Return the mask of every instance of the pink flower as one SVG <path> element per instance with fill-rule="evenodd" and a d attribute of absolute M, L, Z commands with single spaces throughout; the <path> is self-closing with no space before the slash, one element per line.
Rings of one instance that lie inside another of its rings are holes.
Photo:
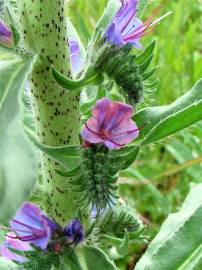
<path fill-rule="evenodd" d="M 26 258 L 11 251 L 9 248 L 12 248 L 21 251 L 28 251 L 32 250 L 31 245 L 30 247 L 29 243 L 24 242 L 17 239 L 15 233 L 10 232 L 7 236 L 6 239 L 0 247 L 0 255 L 5 257 L 6 258 L 10 260 L 12 260 L 20 262 L 25 262 L 26 260 Z"/>
<path fill-rule="evenodd" d="M 81 135 L 84 140 L 86 145 L 90 144 L 88 143 L 95 144 L 102 143 L 106 145 L 110 149 L 118 149 L 129 143 L 135 139 L 139 136 L 139 130 L 135 122 L 131 118 L 133 114 L 133 107 L 123 103 L 109 100 L 108 98 L 102 98 L 96 102 L 96 104 L 92 111 L 93 116 L 86 122 L 84 127 L 81 133 Z"/>

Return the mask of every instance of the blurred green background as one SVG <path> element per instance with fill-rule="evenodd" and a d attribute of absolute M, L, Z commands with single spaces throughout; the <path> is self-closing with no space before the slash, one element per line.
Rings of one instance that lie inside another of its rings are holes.
<path fill-rule="evenodd" d="M 120 190 L 123 198 L 127 198 L 137 209 L 146 223 L 148 224 L 147 233 L 151 240 L 159 229 L 163 221 L 169 213 L 175 211 L 179 208 L 188 192 L 190 185 L 202 181 L 202 122 L 162 142 L 143 149 L 138 159 L 133 166 L 121 175 L 120 182 Z M 159 105 L 168 104 L 190 89 L 202 75 L 202 0 L 168 0 L 161 14 L 172 11 L 172 15 L 166 18 L 158 27 L 155 32 L 148 36 L 143 38 L 142 42 L 144 46 L 149 44 L 152 39 L 156 40 L 156 47 L 154 63 L 159 66 L 156 75 L 159 80 L 159 85 L 157 91 L 150 96 L 150 101 L 147 101 L 147 105 Z M 86 46 L 97 21 L 101 15 L 108 0 L 67 0 L 68 11 L 72 21 L 79 33 L 84 44 Z M 118 259 L 120 269 L 132 270 L 142 252 L 143 252 L 147 244 L 141 243 L 137 243 L 131 246 L 128 256 Z M 151 13 L 162 1 L 156 0 L 151 2 L 144 14 L 146 19 Z"/>

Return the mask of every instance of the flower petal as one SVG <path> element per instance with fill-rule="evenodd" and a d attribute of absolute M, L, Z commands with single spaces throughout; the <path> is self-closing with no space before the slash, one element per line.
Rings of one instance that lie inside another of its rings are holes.
<path fill-rule="evenodd" d="M 104 35 L 108 42 L 118 47 L 124 46 L 127 42 L 125 42 L 124 37 L 124 35 L 126 35 L 130 33 L 134 28 L 134 21 L 133 21 L 137 11 L 137 8 L 139 0 L 121 0 L 119 1 L 123 4 L 119 10 L 108 27 Z"/>
<path fill-rule="evenodd" d="M 105 36 L 108 42 L 112 43 L 113 44 L 118 47 L 120 47 L 124 45 L 125 45 L 125 43 L 123 39 L 122 40 L 122 35 L 120 31 L 117 27 L 117 24 L 116 23 L 112 23 L 109 27 L 105 34 Z"/>
<path fill-rule="evenodd" d="M 84 57 L 81 56 L 81 51 L 79 46 L 79 42 L 77 40 L 73 38 L 69 38 L 69 45 L 70 57 L 72 69 L 73 73 L 78 74 L 83 68 L 85 60 Z"/>
<path fill-rule="evenodd" d="M 118 129 L 114 130 L 114 134 L 112 134 L 110 138 L 104 142 L 107 147 L 111 149 L 118 149 L 131 142 L 136 139 L 139 135 L 139 130 L 135 122 L 130 119 L 127 120 L 122 123 L 122 124 L 121 128 L 116 128 Z"/>
<path fill-rule="evenodd" d="M 101 143 L 103 142 L 102 138 L 98 135 L 96 134 L 99 134 L 99 129 L 97 120 L 94 118 L 90 118 L 86 123 L 86 124 L 82 130 L 81 135 L 84 140 L 91 143 Z"/>
<path fill-rule="evenodd" d="M 42 213 L 40 209 L 37 205 L 30 203 L 24 203 L 23 205 L 18 211 L 10 223 L 11 224 L 11 228 L 17 233 L 19 237 L 25 241 L 32 243 L 41 248 L 44 249 L 46 248 L 54 230 L 56 229 L 57 225 Z"/>
<path fill-rule="evenodd" d="M 137 11 L 137 8 L 139 0 L 121 0 L 122 5 L 120 9 L 117 13 L 113 20 L 113 22 L 117 23 L 119 28 L 121 32 L 124 30 L 127 25 L 135 15 Z"/>
<path fill-rule="evenodd" d="M 139 136 L 139 130 L 135 122 L 131 120 L 133 113 L 133 107 L 130 106 L 121 102 L 112 101 L 107 98 L 102 98 L 96 102 L 96 104 L 92 111 L 93 117 L 89 119 L 82 130 L 81 135 L 85 141 L 92 143 L 104 143 L 107 147 L 111 149 L 116 148 L 118 149 L 129 143 L 133 140 Z"/>
<path fill-rule="evenodd" d="M 14 260 L 20 262 L 25 262 L 26 260 L 26 258 L 13 252 L 8 248 L 11 248 L 16 249 L 22 251 L 27 251 L 32 250 L 31 246 L 27 243 L 10 237 L 16 237 L 16 235 L 14 233 L 10 232 L 6 238 L 6 242 L 5 240 L 0 247 L 0 255 L 5 257 L 6 258 L 10 260 Z"/>
<path fill-rule="evenodd" d="M 64 233 L 67 237 L 71 244 L 73 244 L 73 242 L 76 246 L 77 244 L 85 239 L 85 235 L 83 226 L 80 221 L 81 220 L 76 219 L 72 219 L 68 225 L 64 228 Z"/>
<path fill-rule="evenodd" d="M 96 102 L 96 105 L 92 111 L 93 116 L 96 118 L 98 127 L 97 126 L 98 133 L 102 132 L 104 129 L 107 132 L 111 132 L 121 125 L 121 123 L 132 116 L 133 112 L 133 107 L 128 105 L 121 102 L 118 102 L 112 101 L 107 98 L 103 98 Z"/>
<path fill-rule="evenodd" d="M 44 224 L 42 221 L 41 215 L 41 211 L 39 207 L 31 203 L 24 203 L 22 207 L 21 207 L 13 218 L 10 223 L 13 230 L 25 230 L 26 228 L 26 227 L 13 221 L 14 220 L 21 221 L 19 222 L 25 224 L 28 226 L 27 229 L 28 229 L 29 226 L 39 230 L 44 228 Z"/>

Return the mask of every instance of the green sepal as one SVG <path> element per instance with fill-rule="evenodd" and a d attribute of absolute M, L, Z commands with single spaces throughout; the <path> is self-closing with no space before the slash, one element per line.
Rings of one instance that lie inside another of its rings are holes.
<path fill-rule="evenodd" d="M 114 162 L 114 167 L 117 168 L 117 171 L 126 169 L 127 168 L 135 161 L 138 155 L 139 151 L 139 147 L 137 146 L 132 145 L 130 146 L 126 146 L 119 150 L 113 151 L 112 150 L 111 157 L 112 155 L 111 161 L 113 165 Z"/>
<path fill-rule="evenodd" d="M 128 232 L 128 233 L 130 240 L 144 239 L 145 238 L 144 233 L 146 226 L 143 225 L 143 226 L 139 228 L 139 230 L 132 232 Z"/>
<path fill-rule="evenodd" d="M 140 54 L 135 58 L 136 63 L 139 64 L 143 63 L 145 61 L 152 55 L 153 55 L 154 50 L 155 46 L 155 41 L 152 41 L 146 49 Z"/>
<path fill-rule="evenodd" d="M 145 71 L 148 67 L 153 59 L 154 54 L 153 56 L 153 54 L 149 56 L 144 62 L 139 65 L 139 69 L 140 73 L 146 72 Z"/>
<path fill-rule="evenodd" d="M 37 139 L 33 131 L 26 127 L 25 126 L 25 130 L 29 138 L 34 144 L 40 150 L 56 160 L 57 161 L 61 163 L 65 168 L 72 168 L 70 169 L 77 167 L 81 162 L 81 153 L 80 146 L 78 145 L 73 145 L 57 147 L 52 147 L 45 145 L 41 144 Z"/>
<path fill-rule="evenodd" d="M 97 69 L 92 69 L 88 71 L 84 78 L 79 80 L 72 80 L 66 77 L 61 73 L 53 67 L 52 68 L 52 74 L 57 83 L 65 89 L 69 91 L 79 90 L 85 86 L 90 85 L 98 85 L 102 83 L 104 79 L 103 74 L 96 70 Z"/>
<path fill-rule="evenodd" d="M 156 72 L 157 68 L 156 66 L 155 68 L 154 68 L 150 71 L 146 73 L 145 72 L 142 76 L 143 81 L 147 80 L 149 78 Z"/>
<path fill-rule="evenodd" d="M 129 235 L 127 230 L 125 230 L 124 238 L 121 243 L 121 245 L 117 248 L 117 252 L 121 255 L 125 255 L 127 252 L 129 244 Z"/>
<path fill-rule="evenodd" d="M 153 82 L 149 83 L 145 83 L 144 85 L 146 88 L 155 89 L 156 89 L 157 85 L 158 87 L 159 81 L 160 80 L 156 80 Z"/>
<path fill-rule="evenodd" d="M 122 256 L 126 254 L 129 244 L 130 238 L 129 239 L 129 234 L 127 230 L 125 230 L 124 238 L 123 239 L 115 237 L 108 235 L 103 235 L 101 239 L 107 240 L 106 241 L 106 242 L 109 246 L 109 242 L 110 243 L 115 246 L 117 247 L 117 253 L 118 251 L 119 255 L 123 255 Z"/>

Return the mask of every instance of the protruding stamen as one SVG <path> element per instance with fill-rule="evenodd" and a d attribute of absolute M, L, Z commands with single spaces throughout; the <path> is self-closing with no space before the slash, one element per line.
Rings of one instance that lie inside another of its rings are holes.
<path fill-rule="evenodd" d="M 168 12 L 164 15 L 159 18 L 150 24 L 150 25 L 154 25 L 158 23 L 166 17 L 172 14 L 172 12 L 170 11 Z"/>

